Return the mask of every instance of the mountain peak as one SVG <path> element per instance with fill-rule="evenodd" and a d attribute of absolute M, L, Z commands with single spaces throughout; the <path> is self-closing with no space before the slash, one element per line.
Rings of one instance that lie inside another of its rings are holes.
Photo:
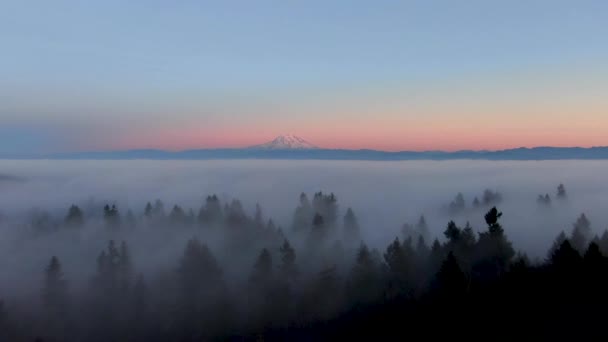
<path fill-rule="evenodd" d="M 250 148 L 255 149 L 271 149 L 276 150 L 283 149 L 287 150 L 292 149 L 304 150 L 305 149 L 318 149 L 318 147 L 310 143 L 304 139 L 292 134 L 284 134 L 278 136 L 272 140 L 268 142 L 263 144 L 250 147 Z"/>

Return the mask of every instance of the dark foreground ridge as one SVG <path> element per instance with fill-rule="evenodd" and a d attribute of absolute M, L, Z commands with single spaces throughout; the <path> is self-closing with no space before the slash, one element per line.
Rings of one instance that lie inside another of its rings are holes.
<path fill-rule="evenodd" d="M 44 155 L 8 155 L 0 156 L 5 159 L 80 159 L 121 160 L 141 159 L 160 160 L 201 160 L 224 159 L 273 159 L 296 160 L 359 160 L 382 161 L 415 160 L 454 160 L 459 159 L 482 160 L 567 160 L 571 159 L 586 160 L 603 160 L 608 159 L 608 147 L 592 147 L 588 148 L 574 147 L 536 147 L 534 148 L 521 148 L 492 151 L 477 151 L 467 150 L 451 152 L 439 151 L 408 151 L 392 152 L 373 150 L 312 149 L 257 149 L 253 148 L 239 149 L 203 149 L 179 151 L 176 152 L 150 149 L 118 151 L 84 152 Z"/>

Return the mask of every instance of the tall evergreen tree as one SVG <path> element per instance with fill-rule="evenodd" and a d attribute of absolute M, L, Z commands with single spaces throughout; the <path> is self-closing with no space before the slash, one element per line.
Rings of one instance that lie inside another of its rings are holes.
<path fill-rule="evenodd" d="M 262 210 L 260 205 L 258 204 L 256 204 L 254 219 L 254 224 L 256 228 L 261 229 L 264 227 L 264 220 Z"/>
<path fill-rule="evenodd" d="M 578 251 L 581 255 L 585 252 L 588 243 L 591 237 L 591 226 L 589 221 L 584 213 L 579 216 L 579 217 L 575 223 L 574 222 L 573 229 L 571 235 L 570 241 L 574 249 Z"/>
<path fill-rule="evenodd" d="M 599 244 L 598 244 L 603 255 L 608 257 L 608 230 L 604 230 L 600 238 Z"/>
<path fill-rule="evenodd" d="M 439 268 L 445 257 L 444 251 L 438 239 L 435 239 L 431 247 L 429 259 L 429 273 L 434 275 Z"/>
<path fill-rule="evenodd" d="M 465 274 L 461 269 L 457 260 L 453 252 L 450 251 L 447 256 L 444 262 L 443 262 L 437 275 L 437 280 L 440 291 L 440 294 L 450 299 L 455 299 L 465 294 L 467 287 L 467 280 Z"/>
<path fill-rule="evenodd" d="M 412 266 L 411 264 L 412 260 L 408 260 L 406 253 L 398 238 L 394 238 L 396 239 L 388 246 L 384 255 L 384 260 L 388 267 L 390 282 L 389 286 L 392 287 L 390 291 L 400 293 L 412 287 L 411 280 L 412 282 Z"/>
<path fill-rule="evenodd" d="M 464 197 L 462 193 L 458 193 L 455 198 L 450 204 L 449 206 L 449 210 L 452 215 L 454 215 L 458 214 L 462 212 L 466 209 L 466 205 Z"/>
<path fill-rule="evenodd" d="M 348 290 L 352 300 L 354 300 L 355 304 L 366 304 L 371 303 L 379 297 L 381 289 L 380 288 L 380 275 L 379 268 L 374 259 L 369 249 L 365 244 L 361 244 L 356 256 L 355 264 L 351 272 Z"/>
<path fill-rule="evenodd" d="M 551 257 L 550 261 L 553 268 L 559 272 L 569 275 L 573 274 L 573 271 L 579 268 L 582 259 L 579 253 L 574 249 L 570 243 L 570 241 L 566 239 L 562 243 L 559 248 L 555 250 Z"/>
<path fill-rule="evenodd" d="M 148 304 L 147 300 L 148 290 L 144 280 L 144 276 L 140 273 L 136 278 L 136 280 L 133 289 L 133 309 L 134 321 L 145 321 L 145 317 L 148 311 Z"/>
<path fill-rule="evenodd" d="M 485 216 L 485 220 L 488 225 L 488 231 L 479 234 L 479 240 L 477 245 L 478 263 L 478 270 L 490 277 L 495 277 L 504 273 L 515 253 L 511 243 L 506 237 L 503 229 L 498 220 L 502 215 L 494 206 Z"/>
<path fill-rule="evenodd" d="M 567 195 L 565 187 L 563 184 L 559 184 L 559 185 L 557 189 L 557 198 L 562 200 L 567 198 Z"/>
<path fill-rule="evenodd" d="M 444 232 L 445 237 L 447 238 L 449 243 L 454 244 L 458 243 L 460 239 L 461 234 L 461 230 L 456 224 L 454 221 L 449 221 L 448 225 L 445 231 Z"/>
<path fill-rule="evenodd" d="M 295 251 L 287 239 L 285 239 L 279 251 L 281 256 L 281 263 L 279 267 L 281 275 L 288 281 L 293 281 L 298 274 L 298 271 L 296 263 L 296 255 Z"/>
<path fill-rule="evenodd" d="M 217 195 L 213 194 L 214 195 L 207 196 L 206 201 L 204 206 L 200 209 L 198 217 L 199 223 L 205 225 L 214 224 L 218 224 L 222 221 L 223 217 L 222 205 Z"/>
<path fill-rule="evenodd" d="M 223 289 L 222 272 L 215 258 L 207 246 L 203 244 L 197 239 L 193 238 L 188 241 L 182 256 L 179 262 L 178 273 L 178 281 L 180 288 L 181 306 L 184 314 L 195 312 L 202 310 L 206 301 L 215 296 Z"/>
<path fill-rule="evenodd" d="M 317 213 L 313 218 L 312 227 L 310 234 L 311 240 L 316 243 L 324 240 L 324 239 L 327 235 L 327 229 L 324 217 L 321 215 Z"/>
<path fill-rule="evenodd" d="M 426 242 L 423 236 L 419 236 L 418 239 L 416 246 L 416 252 L 418 260 L 422 262 L 422 261 L 427 260 L 430 255 L 430 249 L 426 243 Z"/>
<path fill-rule="evenodd" d="M 430 237 L 430 235 L 429 228 L 424 215 L 421 215 L 416 226 L 416 230 L 418 235 L 422 237 L 425 241 L 429 241 Z"/>
<path fill-rule="evenodd" d="M 188 221 L 187 220 L 186 214 L 182 207 L 178 205 L 174 205 L 169 215 L 169 219 L 174 223 L 180 224 L 184 224 Z"/>
<path fill-rule="evenodd" d="M 106 224 L 109 228 L 115 229 L 119 227 L 121 222 L 120 221 L 120 215 L 116 205 L 108 206 L 110 205 L 106 204 L 103 209 L 104 216 L 104 220 Z"/>
<path fill-rule="evenodd" d="M 69 209 L 66 217 L 65 220 L 66 225 L 72 227 L 82 227 L 84 224 L 84 216 L 81 209 L 77 206 L 76 205 L 72 205 Z"/>
<path fill-rule="evenodd" d="M 497 205 L 498 204 L 503 201 L 502 200 L 502 195 L 497 191 L 493 191 L 489 189 L 485 189 L 483 194 L 482 201 L 485 206 Z"/>
<path fill-rule="evenodd" d="M 98 271 L 97 274 L 96 284 L 101 291 L 109 295 L 117 294 L 120 287 L 120 265 L 121 259 L 119 250 L 116 246 L 114 240 L 110 240 L 106 250 L 102 251 L 97 260 Z"/>
<path fill-rule="evenodd" d="M 144 209 L 144 216 L 148 218 L 151 218 L 153 215 L 153 208 L 150 202 L 147 202 L 147 203 Z"/>
<path fill-rule="evenodd" d="M 355 242 L 360 240 L 360 229 L 358 221 L 352 209 L 348 208 L 343 220 L 343 234 L 346 241 Z"/>
<path fill-rule="evenodd" d="M 547 254 L 547 259 L 551 259 L 556 250 L 559 249 L 563 242 L 567 240 L 567 239 L 566 235 L 564 231 L 561 231 L 555 239 Z"/>
<path fill-rule="evenodd" d="M 253 271 L 249 279 L 254 283 L 263 286 L 269 284 L 272 280 L 273 273 L 273 269 L 272 258 L 269 251 L 265 248 L 263 248 L 260 253 L 254 265 Z"/>
<path fill-rule="evenodd" d="M 160 199 L 156 199 L 154 204 L 153 211 L 152 210 L 153 216 L 154 216 L 158 218 L 163 218 L 165 217 L 165 213 L 164 204 Z"/>
<path fill-rule="evenodd" d="M 56 256 L 53 256 L 45 270 L 45 280 L 43 290 L 43 302 L 46 308 L 54 314 L 61 314 L 65 311 L 67 303 L 67 284 L 64 278 L 60 261 Z"/>
<path fill-rule="evenodd" d="M 474 208 L 476 209 L 480 207 L 481 204 L 478 198 L 479 197 L 475 197 L 472 203 L 473 207 Z"/>
<path fill-rule="evenodd" d="M 324 218 L 326 224 L 328 228 L 333 227 L 336 225 L 338 210 L 337 200 L 336 196 L 332 193 L 327 195 L 322 192 L 319 192 L 314 195 L 312 203 L 313 210 Z"/>
<path fill-rule="evenodd" d="M 123 291 L 127 291 L 130 289 L 133 275 L 133 268 L 130 254 L 128 246 L 126 242 L 122 240 L 119 253 L 118 265 L 119 287 L 120 285 Z"/>
<path fill-rule="evenodd" d="M 293 224 L 292 224 L 294 232 L 302 232 L 310 230 L 310 224 L 313 219 L 313 211 L 312 206 L 306 194 L 302 193 L 299 198 L 299 205 L 296 209 L 294 215 Z"/>

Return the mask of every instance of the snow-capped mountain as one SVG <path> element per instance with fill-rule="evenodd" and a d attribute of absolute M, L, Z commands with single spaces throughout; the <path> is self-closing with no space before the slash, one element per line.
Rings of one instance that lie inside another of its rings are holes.
<path fill-rule="evenodd" d="M 287 134 L 285 135 L 281 135 L 272 140 L 268 142 L 263 144 L 249 147 L 252 149 L 260 149 L 279 150 L 298 149 L 296 150 L 318 149 L 318 147 L 299 137 L 291 134 Z"/>

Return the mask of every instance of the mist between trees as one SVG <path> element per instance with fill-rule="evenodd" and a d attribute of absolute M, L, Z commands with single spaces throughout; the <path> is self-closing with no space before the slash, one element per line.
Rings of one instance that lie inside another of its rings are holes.
<path fill-rule="evenodd" d="M 505 198 L 499 191 L 487 189 L 471 200 L 459 193 L 438 206 L 436 216 L 446 218 L 442 227 L 431 229 L 424 214 L 401 226 L 397 234 L 383 245 L 367 243 L 356 210 L 340 207 L 336 194 L 320 192 L 299 195 L 288 225 L 278 225 L 258 204 L 251 214 L 239 200 L 222 201 L 217 195 L 208 195 L 199 208 L 185 208 L 152 199 L 135 212 L 112 203 L 73 204 L 59 216 L 40 210 L 21 216 L 6 216 L 3 222 L 3 266 L 1 283 L 0 338 L 9 341 L 190 341 L 217 339 L 317 340 L 343 338 L 385 338 L 409 334 L 467 336 L 461 327 L 473 321 L 482 325 L 479 332 L 516 324 L 500 336 L 518 336 L 529 330 L 531 336 L 587 336 L 603 334 L 593 310 L 607 306 L 608 298 L 604 290 L 608 283 L 608 232 L 595 230 L 584 212 L 564 224 L 565 230 L 556 236 L 550 249 L 541 257 L 530 258 L 509 240 L 510 227 L 502 224 L 507 215 L 499 211 Z M 541 218 L 551 209 L 568 208 L 570 199 L 565 186 L 560 184 L 553 193 L 530 197 L 529 204 Z M 468 216 L 481 217 L 482 225 L 459 221 Z M 365 230 L 384 229 L 380 223 Z M 567 328 L 554 328 L 561 323 Z"/>

